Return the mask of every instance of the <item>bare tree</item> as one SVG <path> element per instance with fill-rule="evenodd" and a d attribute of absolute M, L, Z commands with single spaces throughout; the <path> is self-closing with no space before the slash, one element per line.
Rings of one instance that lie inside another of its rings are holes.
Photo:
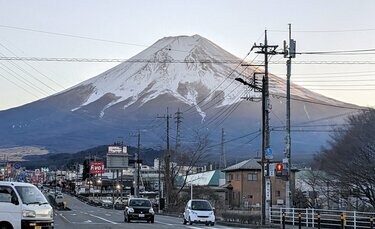
<path fill-rule="evenodd" d="M 375 210 L 375 110 L 362 111 L 359 115 L 350 116 L 348 120 L 348 124 L 344 127 L 336 129 L 335 133 L 332 137 L 329 149 L 325 149 L 316 159 L 320 168 L 325 171 L 329 175 L 335 190 L 341 190 L 336 192 L 340 201 L 345 200 L 347 205 L 352 205 L 350 197 L 358 198 L 363 205 L 368 206 Z"/>
<path fill-rule="evenodd" d="M 171 175 L 172 187 L 173 192 L 171 194 L 171 198 L 175 200 L 175 203 L 178 199 L 178 194 L 184 189 L 187 180 L 187 176 L 192 173 L 193 168 L 195 167 L 207 158 L 208 154 L 208 145 L 209 139 L 207 133 L 203 133 L 199 130 L 195 130 L 193 135 L 194 143 L 193 145 L 183 150 L 177 155 L 173 158 L 177 163 L 173 164 L 172 171 Z M 178 188 L 174 181 L 179 174 L 183 167 L 185 171 L 184 178 L 180 187 Z"/>

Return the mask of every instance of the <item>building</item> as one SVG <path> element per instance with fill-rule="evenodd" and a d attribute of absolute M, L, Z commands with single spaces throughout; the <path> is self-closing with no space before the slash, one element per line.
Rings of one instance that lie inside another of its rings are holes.
<path fill-rule="evenodd" d="M 249 159 L 233 165 L 228 167 L 223 170 L 225 173 L 226 185 L 230 185 L 232 187 L 232 191 L 227 198 L 231 207 L 260 207 L 262 202 L 261 187 L 261 167 L 259 159 Z M 274 176 L 274 164 L 270 164 L 271 196 L 272 205 L 277 205 L 282 206 L 285 204 L 286 188 L 286 180 Z M 291 179 L 291 190 L 295 190 L 294 189 L 295 170 L 292 170 Z"/>

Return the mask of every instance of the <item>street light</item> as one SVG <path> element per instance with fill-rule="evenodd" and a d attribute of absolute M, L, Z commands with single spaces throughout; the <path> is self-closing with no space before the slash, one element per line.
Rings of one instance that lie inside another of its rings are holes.
<path fill-rule="evenodd" d="M 98 187 L 99 185 L 100 187 L 100 200 L 102 196 L 102 180 L 99 178 L 96 182 Z"/>

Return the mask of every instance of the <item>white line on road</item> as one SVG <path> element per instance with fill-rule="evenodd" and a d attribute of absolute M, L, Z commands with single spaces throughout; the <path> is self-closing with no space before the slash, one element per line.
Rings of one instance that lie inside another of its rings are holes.
<path fill-rule="evenodd" d="M 157 223 L 169 226 L 173 226 L 175 224 L 171 224 L 158 221 L 154 221 Z"/>
<path fill-rule="evenodd" d="M 111 221 L 101 217 L 95 215 L 89 214 L 91 216 L 102 220 L 108 222 L 112 224 L 118 224 L 118 223 Z"/>
<path fill-rule="evenodd" d="M 64 217 L 62 213 L 61 213 L 58 215 L 66 221 L 66 222 L 71 223 L 73 222 L 69 221 L 65 216 Z"/>

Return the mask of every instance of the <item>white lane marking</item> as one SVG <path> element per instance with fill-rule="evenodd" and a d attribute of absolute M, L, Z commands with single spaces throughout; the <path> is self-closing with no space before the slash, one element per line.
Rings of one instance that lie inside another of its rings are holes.
<path fill-rule="evenodd" d="M 69 221 L 65 216 L 64 217 L 62 213 L 60 213 L 59 216 L 63 218 L 65 220 L 70 223 L 71 223 L 73 222 Z"/>
<path fill-rule="evenodd" d="M 104 214 L 107 216 L 111 216 L 111 214 Z"/>
<path fill-rule="evenodd" d="M 78 214 L 73 213 L 69 215 L 73 216 L 76 216 Z"/>
<path fill-rule="evenodd" d="M 111 221 L 101 217 L 95 215 L 89 214 L 91 216 L 102 220 L 108 222 L 112 224 L 118 224 L 118 223 Z"/>
<path fill-rule="evenodd" d="M 158 221 L 154 221 L 157 223 L 169 226 L 173 226 L 175 224 L 171 224 Z"/>
<path fill-rule="evenodd" d="M 87 220 L 82 223 L 92 223 L 94 221 L 88 220 Z"/>

